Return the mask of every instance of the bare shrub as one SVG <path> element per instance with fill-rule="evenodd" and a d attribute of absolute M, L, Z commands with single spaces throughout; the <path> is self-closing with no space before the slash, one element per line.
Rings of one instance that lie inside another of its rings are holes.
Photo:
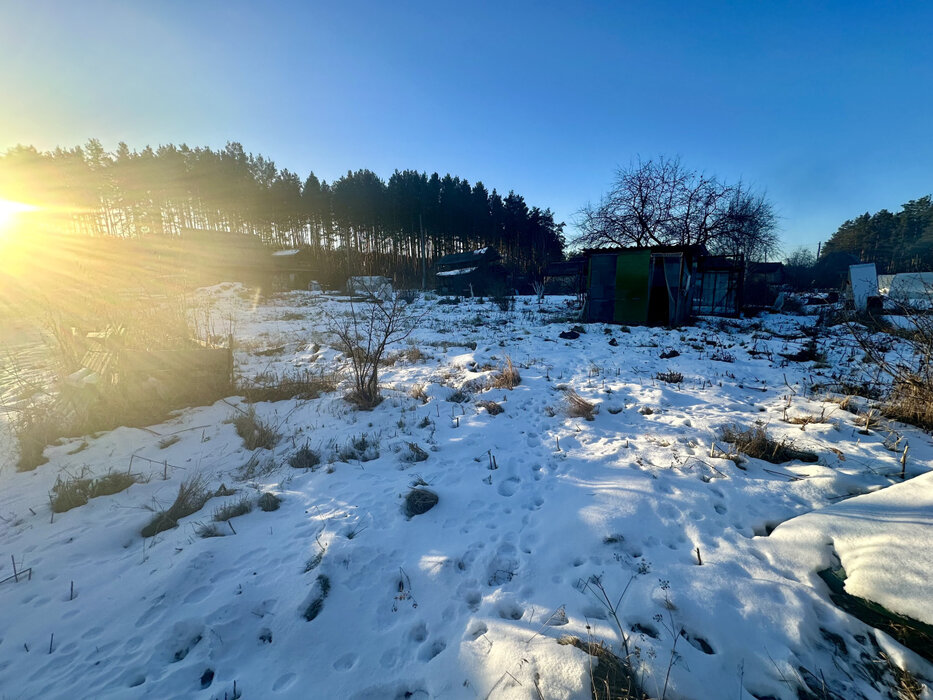
<path fill-rule="evenodd" d="M 476 403 L 477 406 L 486 410 L 489 414 L 493 416 L 498 415 L 504 412 L 504 410 L 501 405 L 493 401 L 483 400 Z"/>
<path fill-rule="evenodd" d="M 247 514 L 252 511 L 253 505 L 251 501 L 248 497 L 244 496 L 240 500 L 230 503 L 225 504 L 214 510 L 212 518 L 215 522 L 224 522 L 232 518 Z"/>
<path fill-rule="evenodd" d="M 750 457 L 764 460 L 774 464 L 779 464 L 795 460 L 812 463 L 818 461 L 818 455 L 812 452 L 795 448 L 792 441 L 784 440 L 779 442 L 775 440 L 760 426 L 743 430 L 734 425 L 723 427 L 721 433 L 721 440 L 733 444 L 738 451 Z"/>
<path fill-rule="evenodd" d="M 379 369 L 389 345 L 403 340 L 411 334 L 421 316 L 415 315 L 397 293 L 391 300 L 360 303 L 350 302 L 348 314 L 337 316 L 325 311 L 328 321 L 328 330 L 336 339 L 336 345 L 350 361 L 353 388 L 346 398 L 363 410 L 373 409 L 382 399 L 379 389 Z"/>
<path fill-rule="evenodd" d="M 448 394 L 447 401 L 455 403 L 465 403 L 469 402 L 472 398 L 470 394 L 466 392 L 461 389 L 457 389 Z"/>
<path fill-rule="evenodd" d="M 676 349 L 672 348 L 667 348 L 659 354 L 660 359 L 669 359 L 678 357 L 681 354 Z"/>
<path fill-rule="evenodd" d="M 289 459 L 289 465 L 294 468 L 299 469 L 311 469 L 312 471 L 320 464 L 321 460 L 320 455 L 306 443 L 293 454 Z"/>
<path fill-rule="evenodd" d="M 257 417 L 255 408 L 251 406 L 248 411 L 238 411 L 233 421 L 237 434 L 243 439 L 245 448 L 251 451 L 259 448 L 272 449 L 278 441 L 280 436 L 275 428 Z"/>
<path fill-rule="evenodd" d="M 586 400 L 571 388 L 565 389 L 565 401 L 567 405 L 567 412 L 570 417 L 582 417 L 589 421 L 593 421 L 598 409 L 597 405 Z"/>
<path fill-rule="evenodd" d="M 200 510 L 210 497 L 205 481 L 202 476 L 194 476 L 184 481 L 180 486 L 175 500 L 169 508 L 155 515 L 151 521 L 141 531 L 142 537 L 150 537 L 161 532 L 177 527 L 179 520 Z"/>
<path fill-rule="evenodd" d="M 514 366 L 510 357 L 506 357 L 505 366 L 490 378 L 488 386 L 491 388 L 503 388 L 511 390 L 521 382 L 521 377 L 518 371 Z"/>

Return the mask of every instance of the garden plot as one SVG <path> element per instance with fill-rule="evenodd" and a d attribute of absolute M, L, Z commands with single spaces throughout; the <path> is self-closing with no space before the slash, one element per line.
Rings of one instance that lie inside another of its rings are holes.
<path fill-rule="evenodd" d="M 346 381 L 314 398 L 247 403 L 244 396 L 178 412 L 170 421 L 143 429 L 123 428 L 46 448 L 48 462 L 32 472 L 15 473 L 11 440 L 4 440 L 0 484 L 0 579 L 31 566 L 31 579 L 0 583 L 0 697 L 73 697 L 75 687 L 95 697 L 233 697 L 296 698 L 591 698 L 599 645 L 630 662 L 635 679 L 652 698 L 888 698 L 902 667 L 928 686 L 933 666 L 834 606 L 816 570 L 841 558 L 854 593 L 926 622 L 933 602 L 929 467 L 933 449 L 926 434 L 905 426 L 874 423 L 808 390 L 812 385 L 865 381 L 872 373 L 844 328 L 824 329 L 811 344 L 815 317 L 771 316 L 756 320 L 706 322 L 676 330 L 587 325 L 575 340 L 558 338 L 575 323 L 566 299 L 519 299 L 513 312 L 473 299 L 449 305 L 425 298 L 411 305 L 419 324 L 411 337 L 391 349 L 381 375 L 384 401 L 369 412 L 346 403 Z M 236 284 L 202 290 L 199 318 L 235 333 L 238 372 L 245 379 L 344 375 L 347 359 L 328 344 L 324 309 L 332 316 L 352 311 L 349 302 L 298 292 L 263 300 Z M 133 485 L 61 513 L 51 513 L 48 496 L 57 480 L 129 471 Z M 204 505 L 150 538 L 140 532 L 195 479 Z M 769 462 L 784 454 L 725 439 L 757 429 L 774 445 L 816 455 L 816 461 Z M 911 446 L 902 486 L 900 460 L 905 439 Z M 247 451 L 245 435 L 264 438 Z"/>

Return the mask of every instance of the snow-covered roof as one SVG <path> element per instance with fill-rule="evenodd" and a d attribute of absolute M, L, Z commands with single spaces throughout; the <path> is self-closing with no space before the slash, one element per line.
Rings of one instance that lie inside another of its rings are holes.
<path fill-rule="evenodd" d="M 274 256 L 290 256 L 297 255 L 300 251 L 297 249 L 289 249 L 287 250 L 283 250 L 275 251 L 271 254 Z"/>
<path fill-rule="evenodd" d="M 438 272 L 436 276 L 451 276 L 468 274 L 473 272 L 478 268 L 474 267 L 469 268 L 464 268 Z"/>

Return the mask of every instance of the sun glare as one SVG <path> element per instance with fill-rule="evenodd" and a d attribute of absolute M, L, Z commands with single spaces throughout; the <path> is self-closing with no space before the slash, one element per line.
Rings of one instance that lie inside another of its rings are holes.
<path fill-rule="evenodd" d="M 24 203 L 0 199 L 0 237 L 9 229 L 16 218 L 22 214 L 37 211 L 38 207 Z"/>

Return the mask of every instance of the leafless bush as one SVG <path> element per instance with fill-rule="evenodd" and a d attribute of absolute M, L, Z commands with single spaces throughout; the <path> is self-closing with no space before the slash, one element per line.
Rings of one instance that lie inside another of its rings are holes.
<path fill-rule="evenodd" d="M 682 382 L 684 378 L 682 373 L 674 371 L 667 371 L 665 372 L 658 372 L 655 376 L 655 378 L 661 381 L 672 384 L 677 384 Z"/>
<path fill-rule="evenodd" d="M 850 332 L 865 354 L 865 359 L 890 379 L 890 389 L 881 408 L 883 414 L 890 418 L 917 426 L 925 430 L 933 430 L 933 316 L 928 312 L 918 310 L 906 301 L 898 303 L 904 327 L 895 328 L 880 319 L 871 316 L 851 317 L 846 321 Z M 903 341 L 896 344 L 890 341 L 894 335 Z M 933 290 L 928 290 L 928 300 L 933 302 Z M 878 338 L 878 332 L 887 333 L 887 338 Z"/>
<path fill-rule="evenodd" d="M 743 430 L 734 425 L 723 427 L 721 433 L 721 440 L 733 444 L 738 451 L 750 457 L 764 460 L 774 464 L 779 464 L 794 460 L 806 462 L 816 462 L 819 457 L 815 453 L 795 448 L 793 442 L 786 440 L 776 441 L 760 426 Z"/>
<path fill-rule="evenodd" d="M 580 396 L 577 392 L 570 388 L 565 389 L 565 401 L 567 405 L 567 412 L 570 417 L 582 417 L 589 421 L 593 421 L 596 413 L 598 412 L 598 406 Z"/>
<path fill-rule="evenodd" d="M 350 361 L 353 384 L 353 389 L 347 398 L 361 409 L 368 410 L 379 404 L 382 399 L 379 389 L 379 369 L 388 345 L 403 340 L 410 335 L 420 317 L 413 314 L 409 307 L 397 294 L 392 299 L 380 302 L 349 303 L 349 313 L 339 316 L 326 312 L 329 332 L 336 338 L 336 345 Z"/>

